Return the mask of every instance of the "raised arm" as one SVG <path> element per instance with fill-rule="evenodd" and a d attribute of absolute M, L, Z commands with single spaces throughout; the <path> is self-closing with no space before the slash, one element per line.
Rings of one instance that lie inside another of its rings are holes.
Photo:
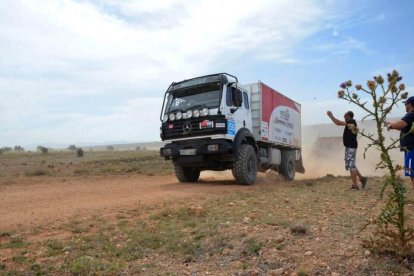
<path fill-rule="evenodd" d="M 400 130 L 405 127 L 407 126 L 407 122 L 406 122 L 403 120 L 399 120 L 397 121 L 391 122 L 387 122 L 388 128 L 391 129 Z"/>
<path fill-rule="evenodd" d="M 342 121 L 334 117 L 331 111 L 327 111 L 328 118 L 329 117 L 332 121 L 333 123 L 339 126 L 345 126 L 346 124 L 346 122 L 344 121 Z"/>

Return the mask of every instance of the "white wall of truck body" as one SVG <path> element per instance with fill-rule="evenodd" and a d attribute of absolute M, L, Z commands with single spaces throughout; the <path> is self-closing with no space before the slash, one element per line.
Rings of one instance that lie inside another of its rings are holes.
<path fill-rule="evenodd" d="M 289 98 L 261 82 L 245 85 L 244 88 L 250 92 L 251 101 L 252 120 L 253 126 L 252 133 L 256 140 L 263 142 L 290 148 L 301 149 L 301 105 Z"/>

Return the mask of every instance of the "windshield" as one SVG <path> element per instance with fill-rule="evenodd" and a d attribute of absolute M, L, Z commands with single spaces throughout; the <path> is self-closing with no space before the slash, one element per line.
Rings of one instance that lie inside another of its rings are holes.
<path fill-rule="evenodd" d="M 205 107 L 210 108 L 215 108 L 219 107 L 220 99 L 220 83 L 213 83 L 200 87 L 200 86 L 193 88 L 175 91 L 169 95 L 166 112 L 180 111 L 183 112 L 189 109 L 196 107 L 201 109 Z"/>

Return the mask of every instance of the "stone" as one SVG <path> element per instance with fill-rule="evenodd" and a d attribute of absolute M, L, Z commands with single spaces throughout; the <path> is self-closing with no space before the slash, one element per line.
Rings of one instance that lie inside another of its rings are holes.
<path fill-rule="evenodd" d="M 275 240 L 279 243 L 283 243 L 281 242 L 285 241 L 285 237 L 281 236 L 280 236 Z"/>
<path fill-rule="evenodd" d="M 284 268 L 280 268 L 278 269 L 269 271 L 269 275 L 273 276 L 282 275 L 284 272 Z"/>
<path fill-rule="evenodd" d="M 63 248 L 62 251 L 67 252 L 68 252 L 73 250 L 73 247 L 69 246 L 67 246 Z"/>
<path fill-rule="evenodd" d="M 310 256 L 314 254 L 313 253 L 312 251 L 306 251 L 304 255 L 306 256 Z"/>
<path fill-rule="evenodd" d="M 371 254 L 370 250 L 366 250 L 364 253 L 364 255 L 368 257 L 368 256 L 372 255 Z"/>

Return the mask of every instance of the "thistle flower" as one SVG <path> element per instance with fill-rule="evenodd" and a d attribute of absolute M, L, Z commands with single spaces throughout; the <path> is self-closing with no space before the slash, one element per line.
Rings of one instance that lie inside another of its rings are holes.
<path fill-rule="evenodd" d="M 404 167 L 400 165 L 396 165 L 395 168 L 396 171 L 403 170 L 404 168 Z"/>
<path fill-rule="evenodd" d="M 343 98 L 345 94 L 345 91 L 341 90 L 338 91 L 338 96 L 339 98 Z"/>
<path fill-rule="evenodd" d="M 407 99 L 408 97 L 408 92 L 404 92 L 406 93 L 401 94 L 401 99 Z"/>
<path fill-rule="evenodd" d="M 358 84 L 356 85 L 355 86 L 356 90 L 361 90 L 362 88 L 363 87 L 359 84 Z"/>
<path fill-rule="evenodd" d="M 344 82 L 340 84 L 340 87 L 343 89 L 345 89 L 347 86 L 345 82 Z"/>
<path fill-rule="evenodd" d="M 350 80 L 346 81 L 345 83 L 347 87 L 351 87 L 352 85 L 352 81 Z"/>
<path fill-rule="evenodd" d="M 378 101 L 380 104 L 385 104 L 386 100 L 386 98 L 384 97 L 380 97 Z"/>
<path fill-rule="evenodd" d="M 405 90 L 405 84 L 403 83 L 402 82 L 399 86 L 399 88 L 401 91 Z"/>
<path fill-rule="evenodd" d="M 394 70 L 393 70 L 391 74 L 394 78 L 398 78 L 399 76 L 399 75 L 398 71 Z"/>
<path fill-rule="evenodd" d="M 369 80 L 367 83 L 367 85 L 370 90 L 375 90 L 375 86 L 376 86 L 374 81 Z"/>
<path fill-rule="evenodd" d="M 395 85 L 391 85 L 390 88 L 391 92 L 394 93 L 398 92 L 398 90 L 396 86 Z"/>
<path fill-rule="evenodd" d="M 352 98 L 356 100 L 357 98 L 358 100 L 358 95 L 355 93 L 353 93 L 352 96 Z"/>
<path fill-rule="evenodd" d="M 384 110 L 387 115 L 389 113 L 393 110 L 391 109 L 393 108 L 389 107 Z"/>
<path fill-rule="evenodd" d="M 378 77 L 374 77 L 375 81 L 379 84 L 383 84 L 384 82 L 384 78 L 380 75 L 376 76 Z"/>

